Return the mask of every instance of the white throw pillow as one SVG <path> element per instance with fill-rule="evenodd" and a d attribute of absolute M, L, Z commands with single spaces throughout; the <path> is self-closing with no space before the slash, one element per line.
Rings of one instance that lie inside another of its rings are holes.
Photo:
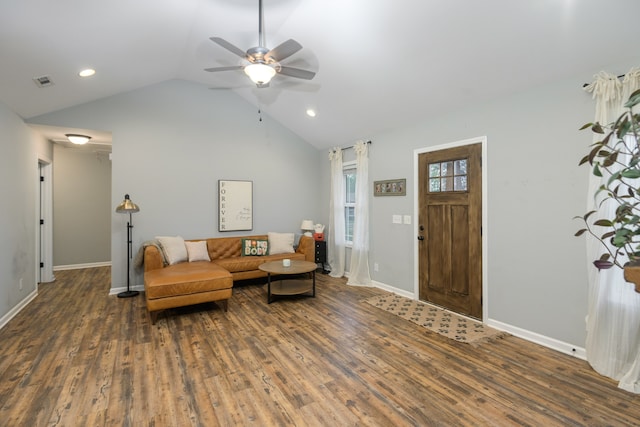
<path fill-rule="evenodd" d="M 290 253 L 294 253 L 293 245 L 294 241 L 294 233 L 283 233 L 269 232 L 268 234 L 269 254 L 271 255 L 275 254 Z"/>
<path fill-rule="evenodd" d="M 189 262 L 200 261 L 211 261 L 207 249 L 207 245 L 206 241 L 197 241 L 195 242 L 185 241 L 185 245 L 187 250 Z"/>
<path fill-rule="evenodd" d="M 156 239 L 159 241 L 165 257 L 169 265 L 171 265 L 187 261 L 188 257 L 186 246 L 184 240 L 181 236 L 156 236 Z"/>

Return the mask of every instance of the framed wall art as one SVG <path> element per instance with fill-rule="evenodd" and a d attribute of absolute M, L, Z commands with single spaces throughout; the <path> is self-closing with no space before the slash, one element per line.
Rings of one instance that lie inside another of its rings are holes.
<path fill-rule="evenodd" d="M 392 179 L 390 180 L 374 181 L 374 196 L 406 196 L 406 179 Z"/>
<path fill-rule="evenodd" d="M 253 226 L 252 195 L 252 181 L 226 180 L 218 180 L 218 200 L 219 212 L 218 231 L 231 231 L 252 230 Z"/>

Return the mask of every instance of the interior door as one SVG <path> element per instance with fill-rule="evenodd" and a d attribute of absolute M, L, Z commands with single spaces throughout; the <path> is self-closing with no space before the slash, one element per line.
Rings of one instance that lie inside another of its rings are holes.
<path fill-rule="evenodd" d="M 482 145 L 478 143 L 447 149 L 419 154 L 418 162 L 419 174 L 418 250 L 419 254 L 419 298 L 459 313 L 482 319 L 482 180 L 481 159 Z"/>

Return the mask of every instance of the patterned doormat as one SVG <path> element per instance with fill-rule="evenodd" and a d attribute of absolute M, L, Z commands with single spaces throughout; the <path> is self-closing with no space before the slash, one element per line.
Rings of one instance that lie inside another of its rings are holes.
<path fill-rule="evenodd" d="M 492 339 L 501 338 L 509 334 L 484 325 L 480 322 L 470 319 L 421 301 L 414 300 L 394 294 L 389 294 L 369 298 L 362 301 L 424 327 L 431 331 L 457 341 L 465 343 L 476 344 Z"/>

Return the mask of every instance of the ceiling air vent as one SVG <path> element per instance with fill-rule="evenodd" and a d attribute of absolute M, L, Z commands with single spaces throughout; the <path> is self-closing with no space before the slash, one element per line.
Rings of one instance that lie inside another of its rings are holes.
<path fill-rule="evenodd" d="M 48 76 L 40 76 L 42 77 L 37 77 L 33 78 L 33 80 L 38 87 L 46 87 L 51 86 L 54 84 L 50 77 Z"/>

